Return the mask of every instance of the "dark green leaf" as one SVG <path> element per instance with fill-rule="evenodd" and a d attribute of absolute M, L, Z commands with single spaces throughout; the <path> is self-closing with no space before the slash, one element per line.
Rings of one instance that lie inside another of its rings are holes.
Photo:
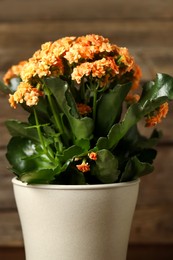
<path fill-rule="evenodd" d="M 74 145 L 70 147 L 65 150 L 64 150 L 63 154 L 61 158 L 61 160 L 65 162 L 66 161 L 71 160 L 69 159 L 73 159 L 74 156 L 78 156 L 83 153 L 83 149 L 80 147 L 76 145 Z"/>
<path fill-rule="evenodd" d="M 140 106 L 136 103 L 132 105 L 131 105 L 127 111 L 124 118 L 121 122 L 114 125 L 113 125 L 108 134 L 107 139 L 107 143 L 105 139 L 104 143 L 107 145 L 108 145 L 109 149 L 113 149 L 124 136 L 131 127 L 138 121 L 140 116 L 141 116 Z M 100 144 L 99 144 L 101 140 L 98 140 L 97 146 L 100 146 Z"/>
<path fill-rule="evenodd" d="M 27 123 L 24 123 L 17 120 L 11 120 L 13 119 L 6 121 L 6 123 L 5 123 L 8 130 L 12 136 L 18 136 L 27 137 L 29 139 L 39 142 L 38 133 L 37 135 L 37 130 L 33 128 L 28 128 L 31 126 Z"/>
<path fill-rule="evenodd" d="M 26 172 L 38 171 L 44 169 L 54 169 L 55 165 L 50 161 L 42 151 L 41 149 L 37 149 L 37 145 L 35 142 L 25 138 L 23 138 L 19 136 L 14 136 L 10 141 L 7 147 L 7 153 L 6 155 L 8 160 L 12 167 L 12 170 L 18 175 L 20 175 Z"/>
<path fill-rule="evenodd" d="M 130 83 L 122 85 L 118 85 L 112 89 L 108 92 L 103 94 L 101 98 L 99 100 L 97 104 L 97 111 L 96 122 L 97 132 L 98 132 L 100 136 L 106 136 L 108 133 L 113 124 L 115 124 L 117 119 L 119 120 L 121 113 L 122 108 L 122 104 L 129 91 L 131 87 L 131 83 Z"/>
<path fill-rule="evenodd" d="M 7 94 L 11 93 L 11 92 L 8 86 L 6 86 L 1 80 L 0 83 L 0 89 L 3 93 Z"/>
<path fill-rule="evenodd" d="M 142 162 L 135 156 L 136 157 L 131 158 L 127 163 L 124 172 L 123 172 L 121 177 L 120 182 L 125 182 L 129 181 L 134 180 L 141 177 L 142 176 L 148 174 L 152 172 L 154 168 L 152 167 L 154 166 L 148 163 Z"/>
<path fill-rule="evenodd" d="M 54 183 L 53 181 L 54 184 L 71 185 L 84 185 L 86 184 L 85 179 L 83 173 L 76 170 L 75 169 L 71 170 L 70 169 L 68 170 L 63 172 L 63 171 L 59 174 L 56 176 Z"/>
<path fill-rule="evenodd" d="M 76 145 L 82 148 L 83 152 L 87 152 L 90 148 L 90 141 L 87 139 L 79 139 L 81 140 L 76 140 L 75 143 Z"/>
<path fill-rule="evenodd" d="M 88 138 L 89 140 L 92 139 L 93 125 L 93 120 L 90 118 L 86 117 L 79 119 L 74 118 L 69 116 L 69 119 L 72 131 L 74 135 L 77 140 L 83 139 L 87 139 Z"/>
<path fill-rule="evenodd" d="M 168 99 L 172 100 L 173 98 L 173 77 L 170 76 L 166 74 L 157 73 L 156 76 L 155 81 L 151 81 L 146 84 L 143 86 L 143 90 L 140 101 L 140 104 L 146 106 L 147 101 L 148 102 L 152 102 L 150 101 L 155 100 L 162 97 L 166 97 Z"/>
<path fill-rule="evenodd" d="M 69 89 L 68 88 L 65 94 L 65 98 L 66 96 L 67 103 L 71 109 L 70 110 L 71 115 L 75 117 L 76 118 L 80 118 L 80 115 L 77 109 L 76 104 L 74 98 Z"/>
<path fill-rule="evenodd" d="M 36 154 L 35 145 L 29 140 L 19 137 L 13 137 L 10 141 L 7 147 L 7 153 L 6 155 L 8 160 L 16 173 L 20 175 L 21 174 L 26 171 L 30 171 L 34 169 L 35 167 L 35 163 L 32 163 L 32 161 L 26 159 L 27 156 L 31 156 L 35 154 Z"/>
<path fill-rule="evenodd" d="M 49 184 L 54 180 L 54 176 L 55 174 L 53 170 L 49 169 L 44 169 L 46 170 L 42 169 L 44 170 L 38 170 L 25 173 L 20 176 L 20 180 L 23 182 L 26 182 L 28 184 Z"/>
<path fill-rule="evenodd" d="M 122 140 L 121 146 L 123 142 L 125 149 L 126 150 L 135 150 L 151 148 L 157 144 L 161 136 L 160 132 L 158 132 L 155 128 L 154 130 L 149 138 L 146 137 L 142 135 L 141 134 L 138 129 L 137 125 L 133 125 L 135 126 L 132 126 Z"/>
<path fill-rule="evenodd" d="M 105 149 L 109 149 L 109 142 L 107 137 L 100 137 L 97 142 L 96 145 L 96 147 L 99 149 L 97 150 Z"/>
<path fill-rule="evenodd" d="M 95 164 L 91 169 L 91 173 L 97 177 L 102 183 L 113 183 L 117 181 L 119 174 L 118 165 L 118 161 L 114 155 L 109 151 L 105 149 L 104 149 L 97 152 L 97 161 L 96 159 Z"/>
<path fill-rule="evenodd" d="M 146 85 L 144 86 L 143 91 L 141 98 L 138 103 L 135 103 L 130 106 L 125 115 L 123 120 L 119 123 L 114 125 L 111 129 L 108 134 L 108 137 L 109 149 L 113 149 L 124 136 L 133 125 L 134 125 L 146 115 L 152 112 L 162 104 L 168 100 L 169 99 L 173 99 L 173 78 L 167 75 L 162 74 L 158 74 L 154 82 L 150 82 Z M 160 82 L 159 80 L 161 80 L 161 84 Z"/>
<path fill-rule="evenodd" d="M 145 148 L 144 150 L 143 148 L 138 156 L 138 159 L 142 162 L 146 162 L 152 164 L 154 159 L 156 158 L 157 152 L 155 149 L 147 149 Z"/>

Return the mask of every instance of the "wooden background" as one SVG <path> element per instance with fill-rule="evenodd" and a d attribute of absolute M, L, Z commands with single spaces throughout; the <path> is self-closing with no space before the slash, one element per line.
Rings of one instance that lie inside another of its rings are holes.
<path fill-rule="evenodd" d="M 61 1 L 55 0 L 43 1 L 33 0 L 28 1 L 20 0 L 0 0 L 0 78 L 10 66 L 21 60 L 29 58 L 35 50 L 39 48 L 42 43 L 55 40 L 61 37 L 75 35 L 83 35 L 91 33 L 101 34 L 120 46 L 126 46 L 141 67 L 143 72 L 143 80 L 149 80 L 153 78 L 156 72 L 160 72 L 167 73 L 173 76 L 173 0 L 147 0 L 143 1 L 135 0 L 124 1 L 116 0 L 89 0 L 85 1 L 75 0 L 65 0 Z M 131 232 L 128 259 L 144 259 L 147 257 L 150 259 L 173 259 L 173 119 L 173 104 L 168 115 L 159 129 L 163 130 L 164 135 L 158 147 L 158 156 L 155 162 L 155 172 L 141 179 L 140 192 Z M 0 94 L 0 214 L 0 259 L 24 259 L 23 245 L 20 225 L 12 190 L 11 180 L 12 176 L 8 170 L 8 164 L 5 158 L 6 145 L 9 139 L 9 136 L 3 122 L 8 118 L 24 118 L 24 114 L 20 110 L 14 111 L 9 106 L 5 95 Z"/>

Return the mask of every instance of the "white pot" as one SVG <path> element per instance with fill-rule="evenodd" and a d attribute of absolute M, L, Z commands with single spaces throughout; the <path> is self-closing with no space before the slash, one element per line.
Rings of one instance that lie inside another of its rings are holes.
<path fill-rule="evenodd" d="M 14 192 L 21 223 L 24 241 L 25 251 L 27 260 L 121 260 L 125 260 L 126 258 L 130 229 L 138 193 L 139 184 L 139 180 L 130 182 L 117 184 L 89 185 L 26 185 L 14 178 L 13 181 Z"/>

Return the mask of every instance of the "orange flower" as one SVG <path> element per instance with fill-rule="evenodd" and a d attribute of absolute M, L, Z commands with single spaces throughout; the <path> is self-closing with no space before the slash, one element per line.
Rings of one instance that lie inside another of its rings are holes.
<path fill-rule="evenodd" d="M 26 61 L 22 61 L 20 62 L 16 65 L 13 65 L 6 73 L 3 78 L 4 83 L 8 85 L 11 78 L 17 77 L 20 76 L 20 73 L 23 68 L 23 66 L 28 62 Z"/>
<path fill-rule="evenodd" d="M 65 37 L 53 42 L 47 42 L 41 45 L 41 48 L 35 52 L 31 58 L 27 61 L 20 62 L 19 64 L 12 67 L 6 74 L 4 78 L 5 83 L 9 83 L 10 78 L 17 76 L 21 78 L 23 83 L 33 84 L 34 86 L 39 82 L 42 77 L 47 77 L 51 76 L 56 77 L 62 75 L 66 78 L 72 77 L 70 78 L 80 84 L 83 77 L 91 77 L 98 81 L 101 88 L 112 82 L 116 76 L 118 81 L 125 72 L 135 71 L 130 79 L 127 80 L 133 81 L 133 88 L 137 87 L 141 75 L 139 67 L 135 64 L 133 59 L 126 48 L 122 48 L 111 44 L 108 39 L 102 36 L 93 34 L 79 37 Z M 38 97 L 43 94 L 31 86 L 32 90 L 23 91 L 28 89 L 28 85 L 20 85 L 20 86 L 16 93 L 10 96 L 10 103 L 15 108 L 17 103 L 21 103 L 25 101 L 28 106 L 37 104 Z M 85 108 L 80 105 L 78 108 L 82 116 L 91 112 L 91 108 L 85 106 Z M 73 69 L 71 75 L 65 75 L 65 72 L 69 73 Z M 73 63 L 74 67 L 69 65 Z M 70 68 L 65 69 L 67 65 Z M 119 61 L 117 66 L 117 60 Z"/>
<path fill-rule="evenodd" d="M 66 37 L 53 42 L 47 42 L 41 45 L 41 49 L 36 51 L 24 67 L 21 73 L 21 77 L 24 82 L 28 82 L 33 77 L 37 76 L 40 78 L 45 77 L 43 76 L 48 76 L 52 75 L 53 76 L 62 75 L 64 71 L 64 67 L 61 56 L 64 53 L 70 48 L 71 44 L 75 38 L 76 37 Z"/>
<path fill-rule="evenodd" d="M 119 73 L 119 71 L 118 67 L 115 63 L 114 59 L 110 57 L 106 58 L 102 58 L 101 60 L 97 60 L 93 62 L 85 62 L 78 66 L 74 68 L 72 74 L 71 73 L 72 79 L 72 80 L 76 80 L 79 85 L 83 76 L 89 76 L 91 73 L 92 77 L 96 77 L 100 78 L 104 77 L 106 73 L 110 74 L 111 77 L 114 76 Z"/>
<path fill-rule="evenodd" d="M 97 159 L 97 153 L 93 152 L 92 152 L 88 154 L 89 158 L 92 160 L 96 161 Z"/>
<path fill-rule="evenodd" d="M 23 103 L 25 101 L 27 106 L 30 106 L 37 105 L 37 104 L 39 100 L 39 96 L 42 96 L 43 94 L 44 93 L 40 91 L 36 88 L 33 88 L 29 83 L 21 82 L 18 87 L 16 92 L 12 95 L 10 93 L 9 98 L 9 102 L 13 108 L 16 108 L 16 105 L 19 103 Z"/>
<path fill-rule="evenodd" d="M 117 74 L 121 75 L 128 71 L 132 70 L 134 66 L 134 62 L 127 49 L 128 48 L 121 48 L 115 45 L 112 45 L 107 38 L 99 35 L 92 34 L 88 35 L 79 37 L 65 37 L 60 39 L 53 42 L 47 42 L 41 45 L 41 48 L 35 52 L 29 60 L 23 64 L 22 68 L 20 68 L 19 72 L 14 72 L 17 70 L 14 68 L 3 78 L 6 82 L 12 77 L 14 73 L 20 74 L 22 81 L 30 83 L 33 78 L 40 78 L 48 76 L 57 76 L 62 75 L 67 76 L 69 75 L 64 75 L 65 70 L 64 67 L 64 61 L 67 60 L 69 64 L 76 64 L 71 74 L 72 80 L 75 80 L 79 85 L 83 76 L 90 76 L 90 75 L 94 78 L 101 79 L 100 85 L 103 86 L 109 82 Z M 119 72 L 119 68 L 115 61 L 120 57 L 120 62 L 125 65 L 121 69 Z M 137 82 L 137 78 L 135 74 L 134 76 L 135 80 L 134 84 L 138 83 Z"/>
<path fill-rule="evenodd" d="M 73 44 L 69 50 L 70 51 L 67 51 L 64 57 L 68 60 L 70 64 L 74 63 L 78 63 L 80 59 L 88 60 L 92 60 L 95 56 L 96 54 L 101 53 L 108 52 L 112 52 L 112 45 L 110 44 L 108 39 L 98 35 L 91 34 L 91 35 L 82 36 L 77 38 L 73 43 Z"/>
<path fill-rule="evenodd" d="M 132 87 L 131 89 L 135 89 L 138 88 L 140 80 L 141 80 L 142 74 L 140 67 L 136 64 L 135 64 L 133 69 L 134 71 L 133 77 L 133 81 L 131 82 L 133 82 Z"/>
<path fill-rule="evenodd" d="M 76 37 L 72 37 L 74 36 L 70 37 L 66 37 L 59 39 L 56 41 L 52 43 L 52 52 L 55 56 L 56 58 L 59 57 L 64 56 L 69 50 L 73 44 L 74 40 L 75 42 Z"/>
<path fill-rule="evenodd" d="M 89 106 L 85 104 L 79 103 L 77 104 L 77 108 L 81 116 L 82 115 L 83 116 L 88 114 L 91 113 L 92 110 L 90 106 Z"/>
<path fill-rule="evenodd" d="M 93 62 L 92 75 L 93 77 L 97 77 L 99 78 L 103 77 L 106 73 L 107 72 L 112 76 L 114 76 L 119 73 L 119 71 L 118 67 L 115 62 L 115 60 L 111 57 L 107 57 L 109 58 L 103 58 L 100 60 Z"/>
<path fill-rule="evenodd" d="M 132 70 L 134 65 L 134 60 L 132 56 L 130 56 L 130 55 L 127 48 L 123 47 L 121 47 L 119 48 L 120 62 L 123 63 L 126 67 L 125 71 L 129 71 L 128 72 Z"/>
<path fill-rule="evenodd" d="M 84 75 L 87 76 L 89 76 L 91 72 L 92 68 L 92 63 L 86 62 L 84 63 L 83 63 L 80 65 L 74 68 L 72 74 L 71 73 L 72 79 L 72 80 L 76 80 L 77 83 L 80 84 L 81 80 Z"/>
<path fill-rule="evenodd" d="M 47 42 L 40 47 L 42 48 L 34 53 L 34 54 L 29 60 L 21 72 L 21 77 L 24 82 L 27 82 L 34 77 L 37 76 L 41 78 L 45 76 L 51 76 L 49 75 L 55 76 L 63 74 L 64 70 L 64 66 L 61 58 L 56 56 L 54 52 L 55 51 L 53 46 L 54 46 L 51 42 Z"/>
<path fill-rule="evenodd" d="M 82 164 L 78 165 L 76 165 L 77 169 L 82 172 L 84 173 L 90 171 L 90 165 L 87 163 L 83 161 Z"/>
<path fill-rule="evenodd" d="M 152 116 L 148 116 L 146 119 L 146 127 L 150 127 L 154 126 L 159 123 L 160 123 L 162 118 L 165 118 L 167 114 L 169 109 L 168 107 L 168 103 L 166 102 L 160 106 L 159 109 L 156 110 L 154 115 Z"/>
<path fill-rule="evenodd" d="M 140 98 L 140 95 L 136 94 L 128 93 L 128 94 L 125 99 L 126 101 L 127 102 L 131 104 L 134 103 L 138 102 Z"/>

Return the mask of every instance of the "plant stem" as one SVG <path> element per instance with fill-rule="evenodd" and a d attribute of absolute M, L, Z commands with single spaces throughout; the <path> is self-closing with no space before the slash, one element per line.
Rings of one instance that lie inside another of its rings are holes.
<path fill-rule="evenodd" d="M 49 92 L 50 91 L 46 91 L 48 92 L 48 99 L 52 113 L 55 120 L 55 122 L 56 126 L 60 133 L 61 135 L 63 132 L 63 128 L 61 122 L 61 120 L 58 114 L 58 113 L 55 112 L 55 108 L 53 103 L 52 100 L 51 96 Z"/>
<path fill-rule="evenodd" d="M 47 87 L 47 93 L 48 101 L 50 105 L 51 110 L 54 118 L 56 127 L 58 130 L 62 138 L 65 145 L 68 146 L 67 140 L 68 139 L 64 137 L 64 133 L 65 133 L 63 125 L 61 121 L 61 119 L 58 113 L 56 113 L 56 111 L 53 99 L 52 98 L 49 90 Z M 63 143 L 62 143 L 60 138 L 58 136 L 59 147 L 59 151 L 62 152 L 63 147 Z"/>
<path fill-rule="evenodd" d="M 81 94 L 82 102 L 86 103 L 84 102 L 86 102 L 86 98 L 85 94 L 86 94 L 84 82 L 84 80 L 82 77 L 80 90 Z"/>
<path fill-rule="evenodd" d="M 41 132 L 39 123 L 36 110 L 34 108 L 34 114 L 36 125 L 37 132 L 39 137 L 40 142 L 44 152 L 48 157 L 51 161 L 54 160 L 54 157 L 52 153 L 50 153 L 50 149 L 46 149 L 48 148 L 46 146 Z"/>
<path fill-rule="evenodd" d="M 42 134 L 40 130 L 40 126 L 38 120 L 37 114 L 35 108 L 34 110 L 34 118 L 35 116 L 36 127 L 38 134 L 40 142 L 44 150 L 46 149 Z"/>
<path fill-rule="evenodd" d="M 95 123 L 96 115 L 96 110 L 97 102 L 96 104 L 97 98 L 97 88 L 94 88 L 93 95 L 93 119 Z"/>

